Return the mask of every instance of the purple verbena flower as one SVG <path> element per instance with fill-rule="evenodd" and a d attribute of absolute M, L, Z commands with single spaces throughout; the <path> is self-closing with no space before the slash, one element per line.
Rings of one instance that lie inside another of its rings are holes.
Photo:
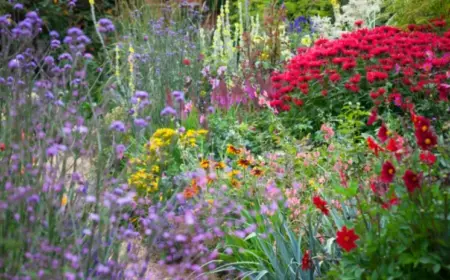
<path fill-rule="evenodd" d="M 176 110 L 173 108 L 169 106 L 165 107 L 161 112 L 160 115 L 163 116 L 171 115 L 176 116 Z"/>
<path fill-rule="evenodd" d="M 113 130 L 114 130 L 118 132 L 125 132 L 126 130 L 124 123 L 121 121 L 113 121 L 111 125 L 110 124 L 110 129 Z"/>
<path fill-rule="evenodd" d="M 102 33 L 108 33 L 116 31 L 114 25 L 111 20 L 104 18 L 103 18 L 98 21 L 98 31 Z"/>

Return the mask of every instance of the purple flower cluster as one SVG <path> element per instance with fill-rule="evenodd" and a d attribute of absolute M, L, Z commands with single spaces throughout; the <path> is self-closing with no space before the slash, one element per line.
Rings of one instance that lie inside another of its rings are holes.
<path fill-rule="evenodd" d="M 114 25 L 111 20 L 104 18 L 103 18 L 98 21 L 98 31 L 101 33 L 110 33 L 115 31 L 115 29 Z"/>

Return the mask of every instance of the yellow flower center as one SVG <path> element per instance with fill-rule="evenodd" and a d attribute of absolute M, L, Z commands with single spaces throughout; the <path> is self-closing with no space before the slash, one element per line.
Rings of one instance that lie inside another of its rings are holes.
<path fill-rule="evenodd" d="M 428 130 L 428 126 L 427 125 L 423 125 L 421 128 L 422 131 L 424 132 Z"/>
<path fill-rule="evenodd" d="M 348 242 L 350 238 L 348 237 L 350 236 L 345 236 L 344 239 L 344 241 Z"/>
<path fill-rule="evenodd" d="M 431 139 L 427 138 L 425 140 L 425 144 L 430 145 L 431 143 Z"/>
<path fill-rule="evenodd" d="M 393 170 L 392 168 L 388 170 L 389 174 L 392 174 L 390 175 L 394 174 L 394 168 Z"/>

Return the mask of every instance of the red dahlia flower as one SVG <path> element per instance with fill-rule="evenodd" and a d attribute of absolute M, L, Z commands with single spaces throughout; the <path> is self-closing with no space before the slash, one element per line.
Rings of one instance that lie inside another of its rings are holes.
<path fill-rule="evenodd" d="M 408 191 L 409 192 L 411 193 L 415 191 L 415 189 L 419 189 L 421 187 L 422 173 L 417 174 L 410 170 L 407 170 L 402 177 Z"/>
<path fill-rule="evenodd" d="M 325 215 L 329 215 L 329 209 L 327 207 L 327 202 L 320 197 L 318 196 L 314 196 L 313 198 L 313 202 L 316 207 L 317 208 Z"/>
<path fill-rule="evenodd" d="M 367 125 L 371 125 L 376 121 L 378 116 L 377 114 L 377 110 L 375 109 L 374 108 L 371 112 L 371 114 L 368 119 Z"/>
<path fill-rule="evenodd" d="M 423 150 L 428 150 L 432 148 L 437 145 L 437 136 L 430 130 L 425 131 L 427 132 L 423 132 L 420 130 L 416 130 L 415 134 L 417 143 Z"/>
<path fill-rule="evenodd" d="M 357 247 L 355 241 L 359 239 L 359 236 L 355 234 L 354 229 L 350 229 L 349 231 L 345 225 L 341 230 L 337 232 L 337 236 L 336 241 L 339 245 L 343 249 L 348 252 Z"/>
<path fill-rule="evenodd" d="M 310 255 L 310 251 L 308 250 L 306 250 L 302 258 L 302 270 L 304 271 L 308 270 L 312 268 L 312 261 Z"/>
<path fill-rule="evenodd" d="M 437 158 L 436 157 L 434 154 L 428 151 L 422 151 L 420 155 L 420 160 L 424 163 L 431 166 L 432 165 L 435 163 Z"/>
<path fill-rule="evenodd" d="M 390 161 L 386 161 L 382 166 L 382 169 L 380 179 L 383 183 L 391 183 L 393 180 L 395 176 L 395 172 L 396 172 L 395 168 L 391 162 Z"/>

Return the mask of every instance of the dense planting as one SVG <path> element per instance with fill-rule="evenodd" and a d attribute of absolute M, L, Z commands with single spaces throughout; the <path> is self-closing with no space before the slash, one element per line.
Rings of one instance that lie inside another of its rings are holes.
<path fill-rule="evenodd" d="M 92 1 L 52 1 L 37 6 L 50 8 L 43 14 L 28 2 L 0 4 L 10 14 L 0 15 L 0 279 L 362 279 L 450 279 L 450 239 L 449 208 L 450 164 L 448 97 L 450 90 L 450 32 L 444 14 L 431 13 L 425 24 L 412 24 L 403 29 L 385 24 L 382 13 L 389 11 L 389 17 L 404 26 L 396 1 L 352 0 L 340 7 L 339 1 L 286 1 L 284 6 L 275 1 L 224 1 L 201 5 L 194 1 L 173 1 L 165 5 L 151 2 L 116 3 Z M 62 7 L 72 19 L 82 17 L 83 21 L 58 31 L 47 29 L 60 19 L 43 17 Z M 97 18 L 100 10 L 112 18 Z M 430 6 L 425 11 L 438 11 Z"/>

